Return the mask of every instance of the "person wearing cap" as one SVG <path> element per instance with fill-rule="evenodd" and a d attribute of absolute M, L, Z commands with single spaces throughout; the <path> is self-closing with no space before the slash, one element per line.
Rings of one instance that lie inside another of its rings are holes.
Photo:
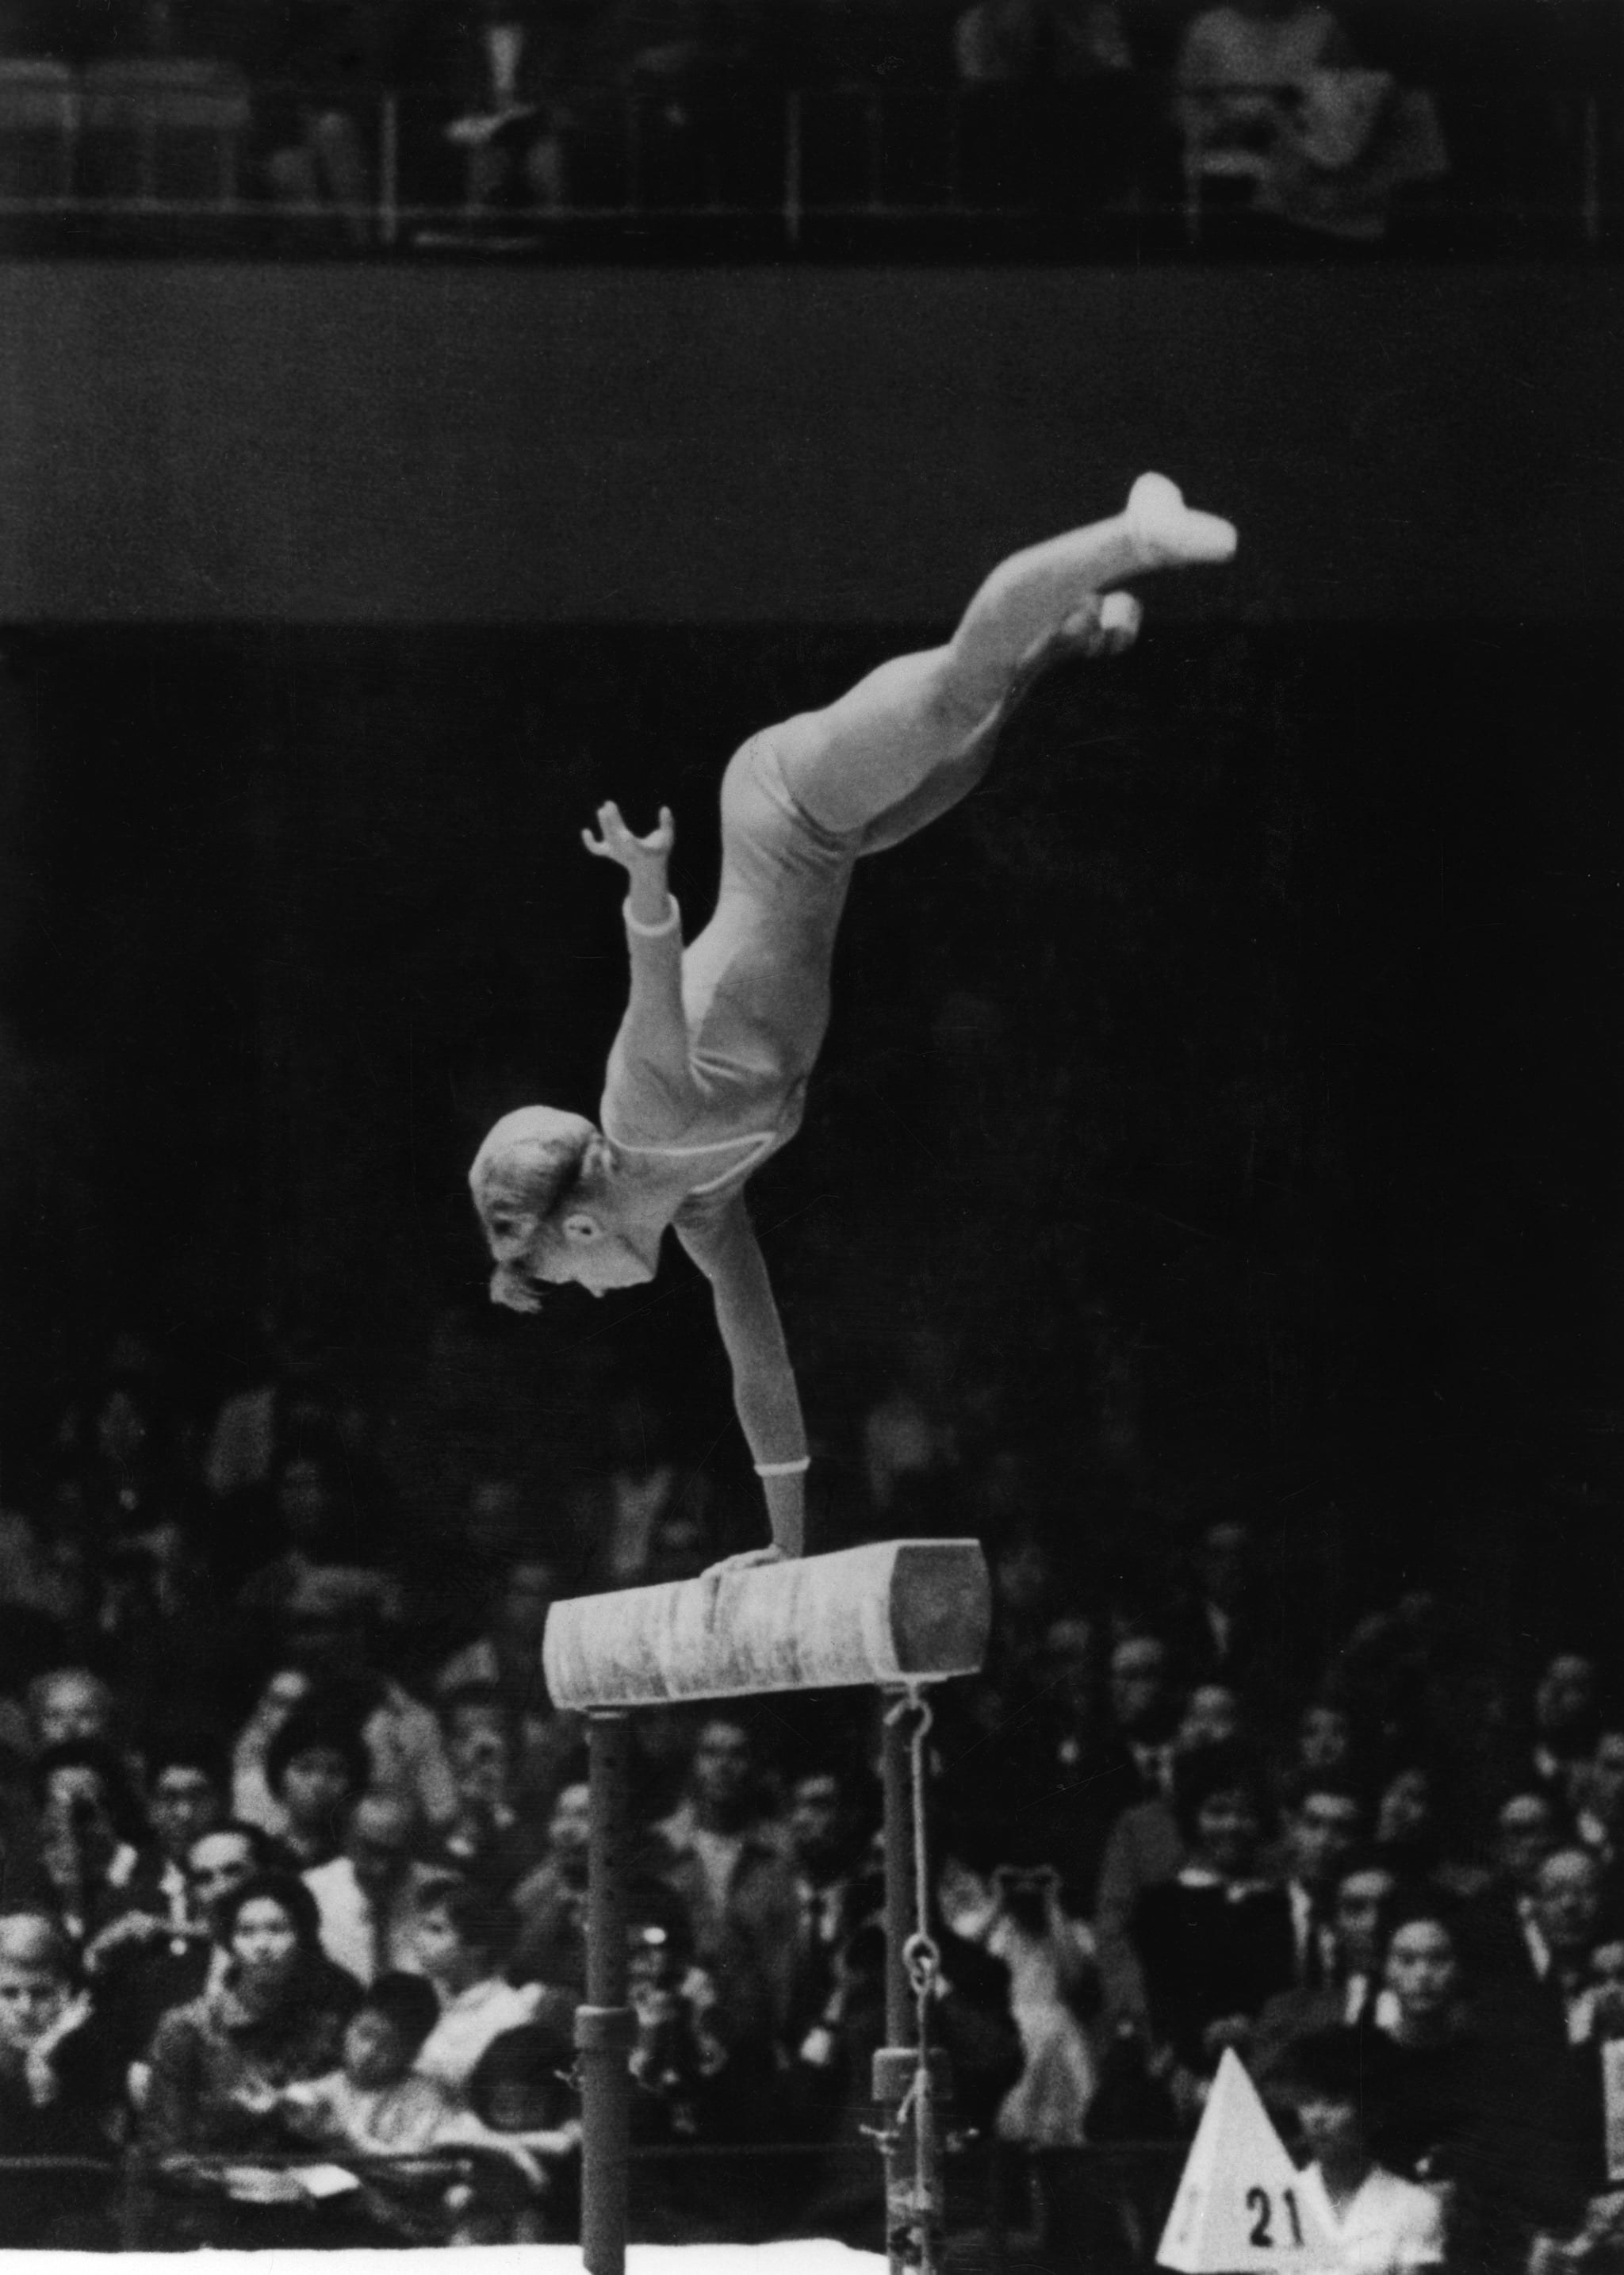
<path fill-rule="evenodd" d="M 1346 2275 L 1414 2275 L 1414 2271 L 1441 2266 L 1445 2256 L 1445 2226 L 1440 2200 L 1431 2190 L 1402 2178 L 1377 2162 L 1370 2143 L 1374 2118 L 1380 2108 L 1387 2072 L 1387 2044 L 1376 2033 L 1341 2025 L 1305 2035 L 1295 2042 L 1288 2061 L 1288 2088 L 1304 2145 L 1312 2159 L 1302 2175 L 1305 2195 L 1318 2199 L 1318 2208 L 1337 2244 L 1336 2258 L 1326 2263 Z"/>

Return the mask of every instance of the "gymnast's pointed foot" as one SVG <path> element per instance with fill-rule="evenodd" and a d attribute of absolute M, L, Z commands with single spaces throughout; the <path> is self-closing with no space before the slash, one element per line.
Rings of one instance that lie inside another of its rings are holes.
<path fill-rule="evenodd" d="M 1137 600 L 1125 592 L 1114 592 L 1091 596 L 1065 620 L 1058 638 L 1069 652 L 1090 660 L 1113 657 L 1125 652 L 1136 641 L 1141 626 L 1143 611 Z"/>
<path fill-rule="evenodd" d="M 1146 472 L 1133 485 L 1124 517 L 1148 569 L 1227 562 L 1236 550 L 1237 533 L 1233 525 L 1219 517 L 1188 508 L 1177 486 L 1163 476 Z"/>

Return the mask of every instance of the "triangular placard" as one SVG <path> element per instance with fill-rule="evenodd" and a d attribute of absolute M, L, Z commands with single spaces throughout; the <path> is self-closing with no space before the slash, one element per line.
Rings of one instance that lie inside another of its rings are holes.
<path fill-rule="evenodd" d="M 1243 2067 L 1232 2050 L 1222 2056 L 1159 2249 L 1156 2263 L 1182 2275 L 1250 2275 L 1250 2271 L 1332 2270 L 1341 2264 L 1341 2251 L 1328 2225 L 1318 2192 L 1306 2188 Z"/>

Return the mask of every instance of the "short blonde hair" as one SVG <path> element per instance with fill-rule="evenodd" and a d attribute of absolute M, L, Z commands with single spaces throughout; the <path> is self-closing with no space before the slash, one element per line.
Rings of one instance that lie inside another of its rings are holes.
<path fill-rule="evenodd" d="M 566 1196 L 579 1172 L 590 1143 L 598 1134 L 593 1124 L 582 1116 L 546 1107 L 528 1107 L 507 1114 L 488 1131 L 472 1165 L 469 1182 L 476 1206 L 484 1217 L 490 1204 L 504 1203 L 540 1222 L 552 1213 Z"/>
<path fill-rule="evenodd" d="M 585 1117 L 545 1107 L 529 1107 L 505 1115 L 485 1137 L 470 1171 L 470 1190 L 497 1266 L 490 1283 L 491 1300 L 518 1311 L 534 1311 L 540 1302 L 533 1282 L 516 1266 L 534 1261 L 539 1251 L 557 1242 L 556 1216 L 577 1188 L 589 1149 L 600 1133 Z M 516 1221 L 513 1234 L 501 1240 L 492 1228 L 492 1216 L 510 1213 Z"/>

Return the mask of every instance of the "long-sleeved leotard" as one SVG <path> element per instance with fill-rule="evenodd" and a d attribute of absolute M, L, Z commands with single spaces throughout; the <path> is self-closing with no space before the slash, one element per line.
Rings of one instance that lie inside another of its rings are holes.
<path fill-rule="evenodd" d="M 746 1179 L 800 1127 L 808 1079 L 827 1030 L 834 944 L 856 860 L 910 835 L 962 798 L 986 770 L 1008 712 L 1058 646 L 1098 653 L 1131 639 L 1137 613 L 1123 595 L 1100 605 L 1092 597 L 1118 579 L 1177 561 L 1227 559 L 1235 541 L 1227 524 L 1186 511 L 1173 488 L 1151 476 L 1137 487 L 1128 513 L 1012 556 L 986 580 L 948 645 L 884 664 L 828 709 L 801 714 L 748 741 L 728 766 L 721 793 L 723 867 L 713 919 L 684 950 L 675 903 L 662 927 L 630 924 L 631 994 L 608 1064 L 601 1125 L 618 1160 L 624 1198 L 646 1243 L 668 1222 L 712 1284 L 743 1429 L 764 1479 L 776 1542 L 794 1553 L 800 1548 L 800 1478 L 770 1475 L 804 1462 L 806 1437 L 782 1329 L 742 1194 Z"/>

